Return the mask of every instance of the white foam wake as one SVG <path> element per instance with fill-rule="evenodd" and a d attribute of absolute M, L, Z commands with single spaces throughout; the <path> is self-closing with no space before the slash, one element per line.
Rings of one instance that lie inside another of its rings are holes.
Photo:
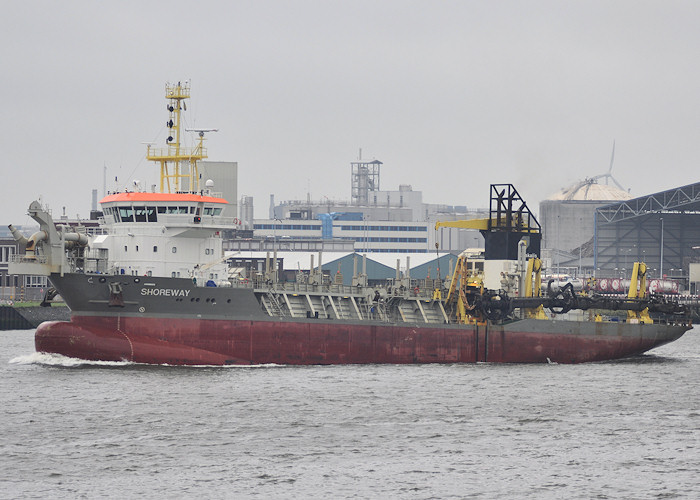
<path fill-rule="evenodd" d="M 141 363 L 137 363 L 126 361 L 95 361 L 69 357 L 60 354 L 35 352 L 30 354 L 14 357 L 9 362 L 10 364 L 29 365 L 35 364 L 39 365 L 69 367 L 92 366 L 122 366 L 141 365 Z M 246 369 L 257 368 L 280 368 L 288 366 L 272 363 L 270 364 L 242 365 L 182 365 L 183 368 L 242 368 Z M 155 366 L 171 367 L 179 365 L 160 364 L 162 365 L 150 365 Z"/>
<path fill-rule="evenodd" d="M 29 355 L 17 356 L 9 361 L 10 364 L 20 364 L 24 365 L 35 364 L 54 366 L 72 367 L 88 365 L 101 366 L 126 366 L 134 363 L 126 361 L 92 361 L 68 357 L 60 354 L 35 352 Z"/>

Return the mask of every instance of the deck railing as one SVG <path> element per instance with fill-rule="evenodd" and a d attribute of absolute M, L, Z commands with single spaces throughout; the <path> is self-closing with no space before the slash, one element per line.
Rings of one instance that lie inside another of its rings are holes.
<path fill-rule="evenodd" d="M 17 263 L 29 263 L 46 264 L 48 261 L 48 257 L 39 255 L 40 256 L 31 256 L 16 254 L 11 256 L 10 262 Z"/>

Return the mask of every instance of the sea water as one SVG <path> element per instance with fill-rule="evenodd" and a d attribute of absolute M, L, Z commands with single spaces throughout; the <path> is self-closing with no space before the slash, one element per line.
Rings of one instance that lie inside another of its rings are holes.
<path fill-rule="evenodd" d="M 638 357 L 617 361 L 576 365 L 428 365 L 197 367 L 150 366 L 127 363 L 91 363 L 33 352 L 33 331 L 0 332 L 0 498 L 412 498 L 699 498 L 700 490 L 700 328 L 695 328 L 678 341 Z"/>

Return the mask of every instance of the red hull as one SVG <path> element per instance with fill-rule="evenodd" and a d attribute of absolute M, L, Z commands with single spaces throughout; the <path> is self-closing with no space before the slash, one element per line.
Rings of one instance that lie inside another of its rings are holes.
<path fill-rule="evenodd" d="M 293 322 L 149 318 L 74 317 L 71 322 L 45 322 L 36 330 L 36 351 L 56 353 L 88 360 L 119 361 L 125 360 L 141 363 L 187 365 L 260 364 L 293 364 L 451 363 L 492 362 L 538 363 L 544 362 L 575 363 L 614 359 L 640 353 L 680 337 L 685 329 L 674 330 L 663 335 L 645 335 L 651 332 L 642 326 L 631 332 L 623 329 L 634 325 L 614 325 L 618 330 L 583 333 L 572 330 L 557 332 L 524 331 L 513 325 L 501 326 L 451 328 L 316 322 Z"/>

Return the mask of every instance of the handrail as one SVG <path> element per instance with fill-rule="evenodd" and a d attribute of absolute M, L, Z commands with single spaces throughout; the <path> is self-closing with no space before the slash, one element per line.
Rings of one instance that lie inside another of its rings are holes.
<path fill-rule="evenodd" d="M 30 256 L 18 254 L 13 254 L 10 259 L 10 262 L 17 263 L 34 263 L 45 264 L 49 261 L 47 256 Z"/>

